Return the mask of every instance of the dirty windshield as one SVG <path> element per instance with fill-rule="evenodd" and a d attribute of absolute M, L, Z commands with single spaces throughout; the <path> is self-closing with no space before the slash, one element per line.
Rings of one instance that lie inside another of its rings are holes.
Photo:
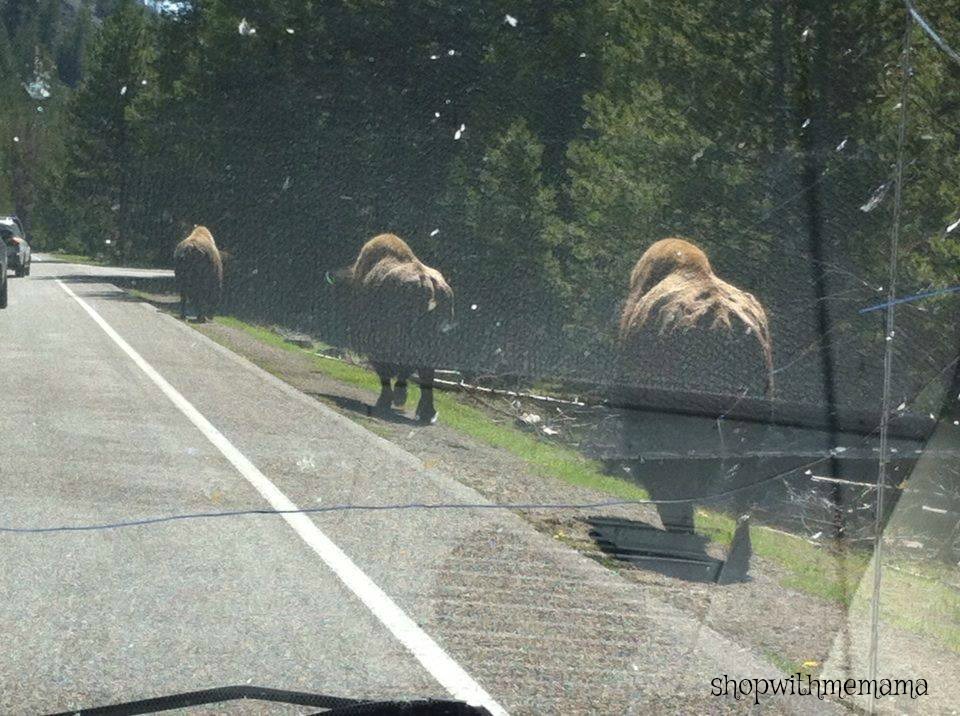
<path fill-rule="evenodd" d="M 417 702 L 423 713 L 553 714 L 690 713 L 951 713 L 960 707 L 960 396 L 960 2 L 533 0 L 0 0 L 0 713 L 66 714 L 113 706 L 111 713 L 391 713 Z"/>

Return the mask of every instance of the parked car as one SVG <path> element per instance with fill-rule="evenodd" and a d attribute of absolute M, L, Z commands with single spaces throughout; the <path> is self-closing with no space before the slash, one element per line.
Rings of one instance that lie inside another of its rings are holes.
<path fill-rule="evenodd" d="M 30 274 L 31 260 L 31 250 L 24 231 L 22 224 L 16 216 L 0 217 L 0 229 L 6 249 L 7 261 L 7 268 L 15 271 L 19 278 Z"/>
<path fill-rule="evenodd" d="M 26 232 L 23 224 L 19 218 L 15 215 L 9 215 L 11 216 L 0 217 L 0 219 L 4 219 L 14 223 L 19 230 L 20 235 L 26 237 Z"/>
<path fill-rule="evenodd" d="M 7 251 L 0 251 L 0 309 L 4 309 L 7 307 L 8 295 L 7 266 Z"/>

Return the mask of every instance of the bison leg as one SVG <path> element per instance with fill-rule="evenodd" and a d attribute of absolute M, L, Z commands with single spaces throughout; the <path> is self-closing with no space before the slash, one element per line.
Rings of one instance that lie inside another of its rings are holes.
<path fill-rule="evenodd" d="M 692 461 L 658 461 L 654 464 L 659 468 L 650 480 L 645 481 L 650 497 L 655 501 L 665 501 L 656 506 L 664 528 L 670 532 L 694 533 L 694 505 L 692 501 L 678 502 L 672 501 L 687 500 L 701 493 L 705 485 L 702 467 L 697 465 Z M 638 471 L 643 469 L 637 465 Z"/>
<path fill-rule="evenodd" d="M 208 296 L 207 296 L 205 291 L 199 293 L 199 294 L 195 301 L 197 313 L 197 321 L 200 323 L 205 323 L 210 315 L 210 308 Z"/>
<path fill-rule="evenodd" d="M 186 304 L 187 300 L 185 292 L 182 289 L 180 292 L 180 316 L 181 320 L 186 320 Z"/>
<path fill-rule="evenodd" d="M 391 386 L 391 380 L 396 373 L 396 369 L 392 364 L 377 363 L 373 363 L 373 367 L 379 377 L 381 385 L 381 391 L 374 408 L 378 412 L 389 410 L 391 405 L 393 394 Z"/>
<path fill-rule="evenodd" d="M 433 393 L 434 368 L 419 368 L 417 372 L 421 392 L 421 396 L 416 411 L 416 419 L 423 424 L 431 424 L 437 421 L 438 414 L 434 406 Z"/>
<path fill-rule="evenodd" d="M 681 503 L 679 504 L 662 504 L 657 506 L 660 517 L 666 530 L 672 532 L 677 532 L 694 533 L 694 511 L 692 503 Z"/>
<path fill-rule="evenodd" d="M 403 407 L 407 401 L 407 382 L 413 372 L 409 367 L 400 367 L 398 371 L 396 380 L 393 391 L 392 402 L 393 406 L 399 408 Z"/>

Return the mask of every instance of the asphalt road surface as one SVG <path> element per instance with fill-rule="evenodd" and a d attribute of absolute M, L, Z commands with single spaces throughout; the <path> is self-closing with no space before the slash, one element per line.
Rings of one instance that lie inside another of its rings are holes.
<path fill-rule="evenodd" d="M 506 510 L 405 508 L 222 516 L 229 511 L 393 505 L 486 503 L 481 496 L 205 338 L 189 327 L 116 289 L 113 276 L 164 276 L 163 272 L 105 269 L 38 260 L 30 278 L 11 279 L 10 306 L 0 314 L 0 591 L 0 714 L 43 713 L 231 684 L 249 684 L 363 698 L 461 697 L 501 713 L 618 713 L 739 711 L 753 706 L 710 697 L 710 679 L 717 676 L 774 677 L 778 669 L 669 605 L 668 595 L 650 593 L 543 535 Z M 785 712 L 805 706 L 797 700 L 762 704 L 760 712 Z M 292 713 L 274 706 L 248 704 L 243 713 Z M 98 529 L 36 532 L 9 530 L 84 526 Z M 135 525 L 131 522 L 171 516 L 187 518 Z"/>

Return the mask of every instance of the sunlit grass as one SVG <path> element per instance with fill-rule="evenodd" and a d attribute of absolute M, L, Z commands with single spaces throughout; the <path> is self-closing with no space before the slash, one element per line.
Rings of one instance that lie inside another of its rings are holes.
<path fill-rule="evenodd" d="M 868 556 L 864 551 L 814 545 L 803 538 L 759 527 L 751 530 L 751 542 L 755 553 L 771 560 L 787 570 L 787 574 L 782 581 L 783 586 L 793 588 L 847 606 L 852 598 L 852 593 L 868 563 Z M 735 520 L 725 515 L 698 509 L 696 516 L 697 528 L 717 543 L 730 545 L 735 527 Z"/>
<path fill-rule="evenodd" d="M 809 674 L 813 675 L 816 671 L 816 667 L 809 665 L 805 665 L 805 662 L 790 659 L 770 650 L 765 650 L 764 654 L 769 661 L 786 675 L 791 676 L 798 673 L 803 674 Z"/>
<path fill-rule="evenodd" d="M 141 260 L 134 260 L 126 259 L 122 261 L 113 260 L 106 256 L 92 256 L 81 254 L 56 251 L 37 251 L 36 253 L 41 254 L 46 258 L 58 262 L 99 266 L 109 266 L 129 268 L 163 268 L 163 266 L 158 266 L 156 262 Z"/>
<path fill-rule="evenodd" d="M 956 579 L 956 569 L 947 565 L 927 562 L 907 561 L 900 557 L 892 557 L 883 561 L 881 585 L 880 614 L 882 623 L 899 627 L 907 631 L 937 639 L 956 651 L 960 651 L 960 590 L 946 582 L 951 575 Z M 870 603 L 869 594 L 861 594 L 852 602 L 851 611 L 859 619 L 866 621 Z M 867 577 L 872 577 L 873 571 L 871 567 L 866 572 Z"/>
<path fill-rule="evenodd" d="M 45 257 L 61 262 L 68 263 L 99 265 L 103 265 L 103 262 L 89 256 L 79 254 L 52 252 L 37 252 L 43 253 Z"/>

